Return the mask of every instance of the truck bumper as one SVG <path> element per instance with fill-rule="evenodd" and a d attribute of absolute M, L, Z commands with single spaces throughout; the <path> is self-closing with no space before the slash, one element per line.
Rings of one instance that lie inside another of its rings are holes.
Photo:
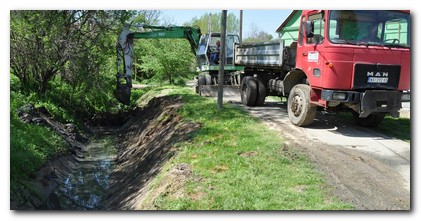
<path fill-rule="evenodd" d="M 395 117 L 399 117 L 399 111 L 402 106 L 402 97 L 406 94 L 398 91 L 374 90 L 368 90 L 364 92 L 347 91 L 329 90 L 322 90 L 321 97 L 322 100 L 338 102 L 343 103 L 349 106 L 358 107 L 353 109 L 359 113 L 359 117 L 363 118 L 367 117 L 372 113 L 388 113 Z"/>

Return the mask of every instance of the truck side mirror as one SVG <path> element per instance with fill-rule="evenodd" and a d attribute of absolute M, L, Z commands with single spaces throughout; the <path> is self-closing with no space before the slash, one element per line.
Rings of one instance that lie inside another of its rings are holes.
<path fill-rule="evenodd" d="M 306 37 L 309 38 L 310 38 L 314 36 L 314 22 L 312 21 L 306 21 L 306 31 L 305 29 Z"/>

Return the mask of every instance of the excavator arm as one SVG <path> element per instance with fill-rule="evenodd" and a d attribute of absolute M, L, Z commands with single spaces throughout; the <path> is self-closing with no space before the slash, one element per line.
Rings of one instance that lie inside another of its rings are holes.
<path fill-rule="evenodd" d="M 201 34 L 200 28 L 196 27 L 172 26 L 171 27 L 143 25 L 139 27 L 144 30 L 140 32 L 131 32 L 129 26 L 125 26 L 119 35 L 117 45 L 117 79 L 116 98 L 122 103 L 126 105 L 130 105 L 130 97 L 132 85 L 133 46 L 134 39 L 158 39 L 162 38 L 173 39 L 177 39 L 184 38 L 188 40 L 190 44 L 192 53 L 196 54 Z M 149 31 L 145 31 L 146 28 Z"/>

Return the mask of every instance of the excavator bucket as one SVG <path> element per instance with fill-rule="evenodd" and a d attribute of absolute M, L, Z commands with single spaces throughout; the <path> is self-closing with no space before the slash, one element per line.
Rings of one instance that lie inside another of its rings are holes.
<path fill-rule="evenodd" d="M 119 85 L 121 86 L 117 86 L 116 94 L 115 95 L 118 101 L 126 105 L 130 105 L 131 88 L 126 86 L 127 85 Z"/>
<path fill-rule="evenodd" d="M 123 104 L 128 105 L 130 105 L 131 90 L 132 86 L 130 82 L 126 80 L 127 83 L 121 83 L 121 78 L 123 78 L 121 74 L 117 74 L 117 87 L 115 93 L 117 100 Z"/>

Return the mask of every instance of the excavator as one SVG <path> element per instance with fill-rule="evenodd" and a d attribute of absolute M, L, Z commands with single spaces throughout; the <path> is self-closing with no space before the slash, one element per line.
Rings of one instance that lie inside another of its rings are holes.
<path fill-rule="evenodd" d="M 239 36 L 235 34 L 226 34 L 226 55 L 223 59 L 212 55 L 218 52 L 216 43 L 221 39 L 221 34 L 208 31 L 210 33 L 202 34 L 199 27 L 181 26 L 169 26 L 137 25 L 132 27 L 138 27 L 141 31 L 131 31 L 131 25 L 126 25 L 120 33 L 118 37 L 117 46 L 117 72 L 116 76 L 117 80 L 117 86 L 115 94 L 118 101 L 126 105 L 130 105 L 130 98 L 132 86 L 132 70 L 134 50 L 134 39 L 187 39 L 190 44 L 192 53 L 196 56 L 197 62 L 197 69 L 198 73 L 197 77 L 196 92 L 203 96 L 213 96 L 217 90 L 218 75 L 219 67 L 219 62 L 225 62 L 224 83 L 224 94 L 234 93 L 239 91 L 240 79 L 240 73 L 244 68 L 240 66 L 234 66 L 234 45 L 239 43 Z"/>

